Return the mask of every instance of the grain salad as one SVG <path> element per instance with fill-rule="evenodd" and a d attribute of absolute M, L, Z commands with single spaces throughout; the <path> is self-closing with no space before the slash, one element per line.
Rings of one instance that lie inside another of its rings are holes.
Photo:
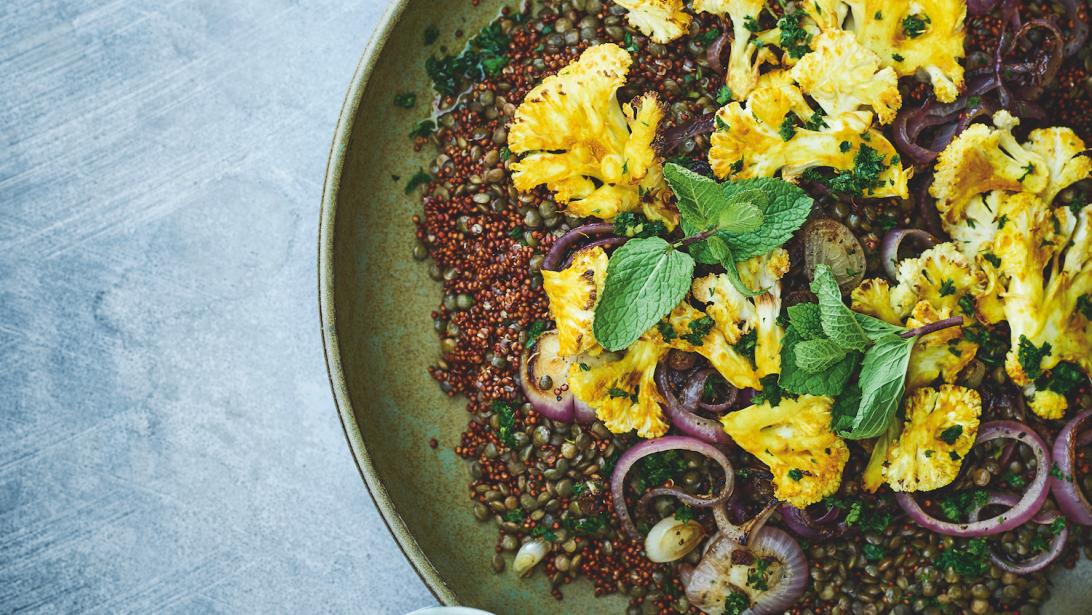
<path fill-rule="evenodd" d="M 468 422 L 454 450 L 469 465 L 468 514 L 496 530 L 495 550 L 480 561 L 515 584 L 528 575 L 546 575 L 558 601 L 567 590 L 626 595 L 630 613 L 1038 613 L 1050 596 L 1050 573 L 1092 553 L 1087 446 L 1092 440 L 1092 163 L 1085 145 L 1092 136 L 1092 52 L 1087 44 L 1089 7 L 1083 2 L 972 1 L 543 0 L 509 5 L 479 32 L 457 32 L 459 47 L 440 47 L 441 22 L 422 32 L 434 101 L 406 92 L 392 93 L 392 105 L 423 116 L 409 136 L 411 147 L 435 155 L 429 168 L 404 170 L 406 194 L 421 201 L 412 253 L 443 291 L 432 318 L 440 344 L 431 374 L 446 394 L 467 399 Z"/>

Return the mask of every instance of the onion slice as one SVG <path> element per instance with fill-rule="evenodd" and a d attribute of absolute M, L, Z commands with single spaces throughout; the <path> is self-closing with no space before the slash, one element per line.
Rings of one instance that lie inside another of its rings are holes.
<path fill-rule="evenodd" d="M 560 343 L 557 331 L 549 331 L 539 336 L 532 348 L 525 352 L 520 365 L 519 377 L 522 390 L 537 412 L 549 419 L 568 423 L 572 421 L 574 416 L 574 397 L 570 391 L 567 382 L 567 376 L 571 361 L 559 355 Z M 550 386 L 546 389 L 540 387 L 540 381 L 544 378 L 549 378 Z"/>
<path fill-rule="evenodd" d="M 1023 561 L 1015 562 L 991 549 L 991 560 L 999 569 L 1016 574 L 1029 574 L 1044 569 L 1056 560 L 1063 553 L 1068 534 L 1068 528 L 1064 528 L 1054 536 L 1047 550 Z M 984 506 L 969 511 L 969 520 L 977 521 L 981 509 L 991 505 L 1003 505 L 1011 508 L 1016 505 L 1019 499 L 1016 495 L 1005 493 L 991 492 Z M 1031 520 L 1036 524 L 1049 525 L 1062 516 L 1058 511 L 1052 510 L 1038 512 Z"/>
<path fill-rule="evenodd" d="M 905 512 L 921 527 L 940 534 L 963 537 L 976 537 L 991 536 L 1011 530 L 1031 520 L 1038 512 L 1048 496 L 1049 460 L 1046 444 L 1038 434 L 1028 426 L 1014 421 L 992 421 L 981 425 L 975 445 L 998 439 L 1010 439 L 1022 442 L 1032 448 L 1037 462 L 1036 474 L 1023 495 L 1010 509 L 999 515 L 988 519 L 963 523 L 947 522 L 931 516 L 921 507 L 910 493 L 898 493 L 895 498 Z"/>
<path fill-rule="evenodd" d="M 695 404 L 700 400 L 700 387 L 704 385 L 704 378 L 692 378 L 688 384 L 697 383 L 697 396 L 692 395 L 688 396 L 685 390 L 682 400 L 673 393 L 667 378 L 668 366 L 662 361 L 655 371 L 655 380 L 658 388 L 664 399 L 663 409 L 671 424 L 680 431 L 688 435 L 706 442 L 716 444 L 727 444 L 731 442 L 730 438 L 724 431 L 719 421 L 697 415 L 694 411 L 695 405 L 684 403 L 687 397 L 698 398 L 693 400 Z"/>
<path fill-rule="evenodd" d="M 682 450 L 696 452 L 712 459 L 720 465 L 725 473 L 725 483 L 720 492 L 711 496 L 690 496 L 689 505 L 701 508 L 719 505 L 728 499 L 732 493 L 734 486 L 734 471 L 730 461 L 720 450 L 708 443 L 692 437 L 671 435 L 653 439 L 645 440 L 627 449 L 618 459 L 612 474 L 610 484 L 614 510 L 623 528 L 631 537 L 639 538 L 639 534 L 628 511 L 624 495 L 625 478 L 634 465 L 642 458 L 654 454 L 674 450 Z"/>
<path fill-rule="evenodd" d="M 689 573 L 685 583 L 686 595 L 691 604 L 708 612 L 719 612 L 728 594 L 746 585 L 746 576 L 751 566 L 734 563 L 735 552 L 745 550 L 753 557 L 775 559 L 781 564 L 773 574 L 771 589 L 752 595 L 752 604 L 746 612 L 750 615 L 769 615 L 785 612 L 795 604 L 805 592 L 809 581 L 809 568 L 805 555 L 797 542 L 787 533 L 779 529 L 766 526 L 755 532 L 746 547 L 724 533 L 719 535 L 710 542 L 700 563 Z"/>
<path fill-rule="evenodd" d="M 886 273 L 893 279 L 897 279 L 897 266 L 900 259 L 898 255 L 901 244 L 905 239 L 910 238 L 927 247 L 934 247 L 938 242 L 935 236 L 925 230 L 917 229 L 894 229 L 885 234 L 880 247 L 880 253 Z"/>
<path fill-rule="evenodd" d="M 1051 490 L 1059 507 L 1069 520 L 1082 525 L 1092 525 L 1092 506 L 1078 484 L 1076 468 L 1076 449 L 1081 443 L 1081 434 L 1087 429 L 1092 418 L 1092 410 L 1085 410 L 1069 421 L 1058 434 L 1053 446 L 1052 457 L 1062 477 L 1051 476 Z"/>
<path fill-rule="evenodd" d="M 543 260 L 542 269 L 550 271 L 556 271 L 560 269 L 570 251 L 577 245 L 589 239 L 614 233 L 614 224 L 606 223 L 593 223 L 573 228 L 555 240 Z"/>

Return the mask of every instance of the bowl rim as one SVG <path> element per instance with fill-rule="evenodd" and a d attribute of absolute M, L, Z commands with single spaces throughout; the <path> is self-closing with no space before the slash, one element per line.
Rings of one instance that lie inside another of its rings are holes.
<path fill-rule="evenodd" d="M 329 382 L 345 437 L 360 475 L 386 526 L 418 575 L 442 605 L 457 605 L 455 594 L 443 580 L 398 513 L 376 471 L 370 455 L 364 443 L 356 418 L 344 374 L 336 326 L 336 311 L 334 305 L 334 225 L 340 193 L 342 172 L 357 114 L 378 60 L 380 53 L 407 6 L 410 0 L 391 0 L 373 32 L 357 65 L 341 109 L 328 156 L 321 203 L 318 239 L 318 294 L 320 325 Z"/>

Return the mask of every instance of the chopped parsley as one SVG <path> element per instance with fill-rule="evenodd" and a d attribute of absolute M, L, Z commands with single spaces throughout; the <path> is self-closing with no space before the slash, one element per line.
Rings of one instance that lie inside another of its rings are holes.
<path fill-rule="evenodd" d="M 638 463 L 639 490 L 644 491 L 650 488 L 661 486 L 669 480 L 684 473 L 687 468 L 687 461 L 678 451 L 670 450 L 662 453 L 650 455 L 641 459 Z"/>
<path fill-rule="evenodd" d="M 515 406 L 501 400 L 494 400 L 491 405 L 491 409 L 498 417 L 499 423 L 498 432 L 498 436 L 503 443 L 510 448 L 515 448 L 517 444 L 514 438 L 515 418 Z"/>
<path fill-rule="evenodd" d="M 788 477 L 794 481 L 799 482 L 804 476 L 804 472 L 797 468 L 791 468 L 788 473 Z"/>
<path fill-rule="evenodd" d="M 730 170 L 734 173 L 738 173 L 742 171 L 744 164 L 744 160 L 741 158 L 735 162 L 730 166 Z"/>
<path fill-rule="evenodd" d="M 1001 259 L 997 256 L 991 252 L 982 253 L 983 258 L 996 268 L 999 268 L 1001 265 Z"/>
<path fill-rule="evenodd" d="M 772 406 L 776 406 L 780 404 L 783 392 L 779 385 L 778 374 L 770 374 L 761 378 L 760 382 L 762 389 L 754 394 L 752 403 L 756 405 L 768 403 Z"/>
<path fill-rule="evenodd" d="M 944 570 L 952 570 L 959 575 L 968 578 L 977 578 L 988 572 L 990 567 L 987 541 L 982 538 L 973 538 L 962 544 L 957 544 L 943 551 L 938 558 L 938 567 Z"/>
<path fill-rule="evenodd" d="M 638 397 L 636 393 L 631 393 L 618 387 L 612 387 L 608 389 L 608 394 L 611 399 L 627 398 L 636 403 Z"/>
<path fill-rule="evenodd" d="M 527 336 L 527 341 L 525 345 L 527 347 L 532 346 L 535 342 L 546 330 L 547 326 L 545 320 L 536 320 L 529 325 L 526 330 Z"/>
<path fill-rule="evenodd" d="M 1044 342 L 1041 347 L 1036 347 L 1025 335 L 1021 335 L 1018 342 L 1017 357 L 1020 365 L 1028 378 L 1033 380 L 1039 378 L 1042 374 L 1042 370 L 1041 363 L 1043 359 L 1050 355 L 1052 348 L 1050 342 Z"/>
<path fill-rule="evenodd" d="M 755 16 L 748 15 L 744 19 L 744 27 L 749 31 L 753 33 L 760 31 L 760 26 Z"/>
<path fill-rule="evenodd" d="M 882 560 L 886 554 L 885 550 L 882 546 L 869 543 L 866 542 L 862 548 L 862 552 L 867 561 L 876 562 Z"/>
<path fill-rule="evenodd" d="M 617 215 L 614 220 L 615 232 L 617 235 L 635 238 L 645 238 L 656 236 L 666 235 L 667 229 L 664 223 L 660 221 L 650 221 L 642 214 L 635 212 L 624 212 Z"/>
<path fill-rule="evenodd" d="M 839 145 L 839 150 L 844 153 L 849 151 L 852 147 L 852 144 L 848 141 L 842 141 Z"/>
<path fill-rule="evenodd" d="M 944 280 L 938 289 L 941 297 L 955 294 L 956 290 L 955 285 L 953 280 L 949 278 Z"/>
<path fill-rule="evenodd" d="M 752 329 L 739 338 L 738 342 L 734 346 L 736 352 L 754 361 L 757 342 L 757 329 Z"/>
<path fill-rule="evenodd" d="M 558 540 L 558 536 L 549 528 L 545 526 L 539 525 L 534 528 L 531 533 L 531 536 L 541 538 L 549 542 L 555 542 Z"/>
<path fill-rule="evenodd" d="M 730 128 L 728 123 L 723 120 L 719 115 L 715 115 L 714 120 L 715 128 L 717 132 L 726 131 Z"/>
<path fill-rule="evenodd" d="M 677 334 L 671 324 L 665 321 L 659 321 L 656 326 L 658 331 L 661 335 L 665 342 L 669 342 L 676 338 Z"/>
<path fill-rule="evenodd" d="M 417 100 L 416 94 L 412 93 L 403 93 L 395 95 L 394 99 L 394 104 L 399 107 L 407 109 L 413 108 L 416 104 Z"/>
<path fill-rule="evenodd" d="M 786 114 L 781 124 L 778 132 L 783 141 L 790 141 L 796 133 L 796 118 L 795 114 L 790 112 L 791 113 Z"/>
<path fill-rule="evenodd" d="M 903 62 L 905 58 L 901 54 L 895 53 L 894 52 L 891 56 L 894 61 L 899 62 Z"/>
<path fill-rule="evenodd" d="M 777 26 L 780 30 L 780 45 L 788 54 L 791 58 L 799 59 L 811 51 L 812 35 L 801 27 L 801 19 L 805 14 L 798 10 L 791 13 L 787 13 L 778 20 Z"/>
<path fill-rule="evenodd" d="M 609 526 L 609 520 L 604 512 L 599 515 L 574 519 L 570 517 L 561 519 L 561 523 L 563 527 L 578 536 L 592 536 L 600 533 Z"/>
<path fill-rule="evenodd" d="M 877 10 L 874 14 L 873 18 L 877 21 L 881 21 L 883 18 L 882 11 Z"/>
<path fill-rule="evenodd" d="M 1002 214 L 997 220 L 999 230 L 1004 228 L 1008 221 L 1008 214 Z"/>
<path fill-rule="evenodd" d="M 730 88 L 726 85 L 722 85 L 717 92 L 716 98 L 715 99 L 718 105 L 724 106 L 733 99 L 733 94 Z"/>
<path fill-rule="evenodd" d="M 690 322 L 688 325 L 689 332 L 678 336 L 692 345 L 697 346 L 703 345 L 703 339 L 712 329 L 715 323 L 711 317 L 707 316 L 703 316 Z"/>
<path fill-rule="evenodd" d="M 824 115 L 821 109 L 817 109 L 808 120 L 803 123 L 805 129 L 813 131 L 817 131 L 829 127 L 823 118 Z"/>
<path fill-rule="evenodd" d="M 1027 480 L 1019 474 L 1010 471 L 1003 475 L 1004 482 L 1015 489 L 1019 489 L 1025 487 L 1027 484 Z"/>
<path fill-rule="evenodd" d="M 904 33 L 910 38 L 916 38 L 925 32 L 928 26 L 931 21 L 928 15 L 924 14 L 914 14 L 908 16 L 904 19 L 902 24 Z"/>
<path fill-rule="evenodd" d="M 499 149 L 499 157 L 501 161 L 507 161 L 511 156 L 511 150 L 506 146 Z"/>
<path fill-rule="evenodd" d="M 838 171 L 828 179 L 816 172 L 807 172 L 815 169 L 809 169 L 805 173 L 805 178 L 826 185 L 832 190 L 851 195 L 862 196 L 880 187 L 883 182 L 879 177 L 887 167 L 884 156 L 868 145 L 861 145 L 854 159 L 854 169 L 846 171 Z"/>
<path fill-rule="evenodd" d="M 486 76 L 497 75 L 507 65 L 508 37 L 501 31 L 500 22 L 496 20 L 484 28 L 468 42 L 467 47 L 458 55 L 431 56 L 426 61 L 425 68 L 437 92 L 445 96 L 455 96 L 471 82 L 479 81 Z"/>
<path fill-rule="evenodd" d="M 1058 465 L 1054 463 L 1049 473 L 1051 477 L 1055 478 L 1059 480 L 1064 480 L 1068 482 L 1072 482 L 1072 476 L 1066 476 L 1062 471 Z"/>
<path fill-rule="evenodd" d="M 740 615 L 749 609 L 751 605 L 748 597 L 745 593 L 737 591 L 732 591 L 726 598 L 724 608 L 722 615 Z"/>
<path fill-rule="evenodd" d="M 947 519 L 953 522 L 958 522 L 971 510 L 984 506 L 988 500 L 988 493 L 983 490 L 977 489 L 957 493 L 949 495 L 939 502 L 939 506 L 942 512 Z"/>
<path fill-rule="evenodd" d="M 845 518 L 846 525 L 856 526 L 865 532 L 882 533 L 890 524 L 893 518 L 889 512 L 874 509 L 859 501 L 854 501 L 848 504 L 848 511 Z M 842 508 L 847 508 L 846 504 L 835 500 L 836 504 Z"/>
<path fill-rule="evenodd" d="M 1062 530 L 1066 529 L 1067 525 L 1065 519 L 1061 517 L 1059 517 L 1052 522 L 1049 527 L 1052 534 L 1056 535 L 1060 534 Z"/>
<path fill-rule="evenodd" d="M 1080 368 L 1077 364 L 1070 362 L 1060 362 L 1051 371 L 1049 375 L 1044 375 L 1036 381 L 1036 388 L 1048 390 L 1064 395 L 1067 394 L 1083 382 L 1085 378 Z"/>
<path fill-rule="evenodd" d="M 505 512 L 502 516 L 503 520 L 513 523 L 522 523 L 525 518 L 525 514 L 523 510 L 519 508 L 518 508 Z"/>
<path fill-rule="evenodd" d="M 721 34 L 720 30 L 714 28 L 699 34 L 695 37 L 695 41 L 704 47 L 707 47 L 713 43 Z"/>
<path fill-rule="evenodd" d="M 1035 168 L 1034 164 L 1029 162 L 1023 169 L 1024 172 L 1018 179 L 1019 182 L 1023 182 L 1026 177 L 1035 172 Z"/>
<path fill-rule="evenodd" d="M 432 176 L 422 170 L 420 170 L 412 176 L 408 181 L 405 188 L 405 194 L 410 194 L 420 186 L 428 183 L 432 181 Z"/>
<path fill-rule="evenodd" d="M 432 135 L 436 127 L 435 123 L 429 118 L 418 123 L 409 134 L 410 138 L 424 137 L 426 138 Z"/>
<path fill-rule="evenodd" d="M 970 294 L 965 294 L 959 298 L 958 305 L 963 314 L 970 316 L 975 314 L 975 306 L 976 306 L 974 298 Z"/>
<path fill-rule="evenodd" d="M 765 591 L 769 589 L 768 581 L 770 560 L 765 558 L 760 558 L 755 560 L 752 566 L 748 571 L 746 585 L 758 591 Z"/>
<path fill-rule="evenodd" d="M 956 441 L 963 433 L 963 427 L 957 424 L 949 427 L 943 430 L 937 438 L 949 445 L 954 445 Z"/>
<path fill-rule="evenodd" d="M 673 517 L 680 522 L 686 523 L 694 520 L 694 511 L 690 507 L 682 506 L 675 511 Z"/>

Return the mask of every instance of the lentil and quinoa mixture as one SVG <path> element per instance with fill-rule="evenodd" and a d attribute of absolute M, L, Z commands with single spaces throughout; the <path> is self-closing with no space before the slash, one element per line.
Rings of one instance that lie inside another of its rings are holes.
<path fill-rule="evenodd" d="M 633 432 L 613 433 L 601 419 L 586 423 L 551 420 L 535 409 L 521 389 L 520 365 L 535 342 L 557 327 L 543 283 L 544 262 L 555 241 L 573 229 L 602 220 L 572 216 L 550 189 L 516 190 L 511 166 L 521 158 L 509 149 L 509 130 L 528 92 L 594 47 L 612 42 L 633 57 L 617 99 L 623 104 L 655 91 L 664 111 L 656 142 L 658 158 L 710 177 L 711 139 L 727 127 L 709 121 L 720 108 L 746 100 L 725 86 L 724 67 L 710 46 L 731 46 L 732 18 L 686 7 L 692 17 L 677 39 L 661 45 L 626 21 L 633 6 L 664 1 L 548 0 L 510 5 L 481 33 L 455 33 L 467 41 L 466 49 L 440 49 L 435 26 L 423 33 L 423 43 L 433 48 L 427 71 L 437 92 L 436 112 L 410 135 L 416 150 L 436 151 L 433 163 L 410 178 L 406 194 L 422 195 L 413 257 L 428 262 L 429 276 L 443 286 L 443 300 L 432 315 L 440 352 L 431 374 L 446 394 L 466 396 L 469 421 L 454 451 L 469 464 L 471 510 L 476 519 L 497 529 L 495 553 L 481 557 L 499 575 L 546 574 L 559 601 L 567 584 L 584 576 L 598 595 L 622 593 L 629 598 L 629 613 L 702 613 L 688 598 L 687 582 L 704 553 L 698 547 L 665 564 L 649 560 L 643 539 L 628 535 L 615 512 L 610 479 L 621 454 L 643 440 Z M 847 438 L 848 456 L 836 491 L 810 506 L 804 534 L 790 530 L 807 559 L 807 587 L 788 613 L 1038 613 L 1050 596 L 1050 571 L 1092 555 L 1092 537 L 1087 526 L 1058 515 L 1056 497 L 1047 497 L 1038 516 L 1054 519 L 984 536 L 952 536 L 924 528 L 905 512 L 887 485 L 870 494 L 862 483 L 874 442 Z M 973 96 L 944 118 L 912 133 L 909 143 L 936 154 L 969 126 L 988 126 L 993 111 L 1006 108 L 1021 119 L 1017 140 L 1023 144 L 1029 127 L 1065 126 L 1086 142 L 1092 137 L 1092 52 L 1084 42 L 1052 71 L 1035 98 L 1017 104 L 1018 84 Z M 892 229 L 922 229 L 943 237 L 927 190 L 933 162 L 918 163 L 892 135 L 902 117 L 881 129 L 915 172 L 906 197 L 871 198 L 834 189 L 836 176 L 804 172 L 797 182 L 814 201 L 809 220 L 834 220 L 863 252 L 866 269 L 855 279 L 885 277 L 884 238 Z M 1054 59 L 1039 52 L 1054 43 L 1049 27 L 1030 27 L 1014 40 L 1013 9 L 1024 24 L 1048 20 L 1064 39 L 1089 19 L 1085 3 L 974 2 L 964 26 L 966 89 L 995 64 L 998 45 L 1013 45 L 999 70 L 1030 78 Z M 1087 374 L 1065 389 L 1066 416 L 1046 419 L 1033 412 L 1005 367 L 1011 324 L 1003 320 L 974 327 L 978 353 L 947 383 L 978 391 L 981 424 L 1008 419 L 1027 426 L 1051 445 L 1067 422 L 1092 405 Z M 719 463 L 695 450 L 671 450 L 640 459 L 624 479 L 630 508 L 641 537 L 662 519 L 700 522 L 705 537 L 715 536 L 719 525 L 710 508 L 686 506 L 667 493 L 634 504 L 648 489 L 667 486 L 698 496 L 720 492 L 727 482 Z M 917 498 L 932 516 L 961 523 L 995 491 L 1022 491 L 1043 471 L 1032 447 L 1001 439 L 974 446 L 949 485 Z M 717 445 L 734 468 L 734 489 L 725 511 L 731 523 L 742 524 L 775 502 L 774 470 L 731 440 Z M 816 301 L 806 226 L 783 246 L 792 265 L 780 280 L 783 327 L 787 306 Z M 780 32 L 782 46 L 792 24 L 806 21 L 801 6 L 771 2 L 747 25 L 750 32 Z M 991 553 L 1017 561 L 1049 549 L 1062 527 L 1068 531 L 1062 553 L 1040 571 L 1018 574 L 998 566 Z M 714 376 L 704 380 L 702 399 L 710 405 L 731 398 L 729 415 L 743 411 L 755 393 Z M 935 105 L 928 78 L 900 77 L 901 114 Z M 710 367 L 706 357 L 673 347 L 662 360 L 680 388 L 690 372 Z M 1078 211 L 1092 191 L 1086 178 L 1059 190 L 1054 203 Z M 1084 439 L 1079 439 L 1073 481 L 1087 493 L 1092 487 Z M 747 593 L 731 592 L 722 612 L 745 612 Z M 426 108 L 413 94 L 397 93 L 393 103 L 411 111 Z M 794 529 L 780 508 L 769 520 L 769 526 Z M 557 384 L 544 375 L 537 384 L 548 391 Z M 961 119 L 984 105 L 973 125 Z M 804 28 L 805 46 L 819 35 Z M 1092 340 L 1079 340 L 1087 357 Z M 568 383 L 555 388 L 568 396 Z"/>

